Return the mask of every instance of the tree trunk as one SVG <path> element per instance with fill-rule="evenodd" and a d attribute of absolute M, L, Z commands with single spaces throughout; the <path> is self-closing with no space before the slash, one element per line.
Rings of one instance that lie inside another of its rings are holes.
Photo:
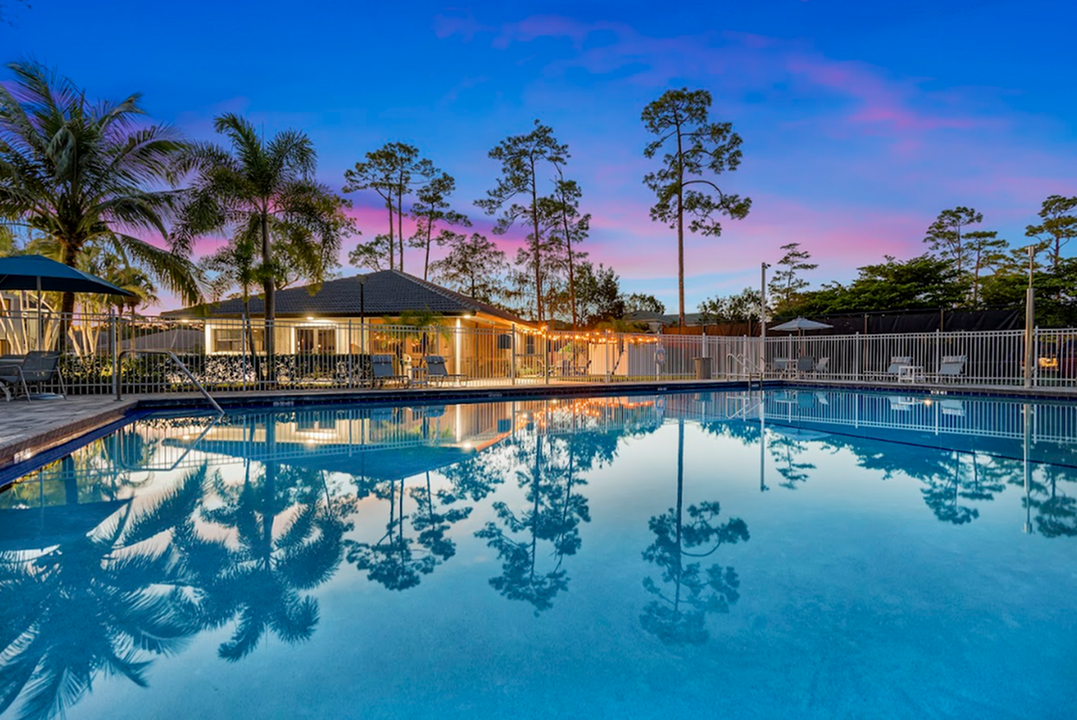
<path fill-rule="evenodd" d="M 677 198 L 678 266 L 679 321 L 679 326 L 683 329 L 685 322 L 684 261 L 684 223 L 683 194 L 684 170 L 682 136 L 679 122 L 677 128 L 677 161 L 678 175 Z"/>
<path fill-rule="evenodd" d="M 428 218 L 428 222 L 426 242 L 423 279 L 428 281 L 428 275 L 430 251 L 432 242 L 433 214 L 432 211 Z"/>
<path fill-rule="evenodd" d="M 394 225 L 394 214 L 391 193 L 385 196 L 389 220 L 389 246 L 388 250 L 389 258 L 389 270 L 395 269 L 395 253 L 394 234 L 395 230 Z"/>
<path fill-rule="evenodd" d="M 403 185 L 398 189 L 397 206 L 397 210 L 399 257 L 399 267 L 400 271 L 404 272 L 404 246 L 402 226 L 402 207 Z"/>
<path fill-rule="evenodd" d="M 537 182 L 535 161 L 533 155 L 530 159 L 531 177 L 531 188 L 532 200 L 531 213 L 533 222 L 534 240 L 534 258 L 536 290 L 536 308 L 537 322 L 542 322 L 544 318 L 543 309 L 542 287 L 540 263 L 541 258 L 539 220 L 537 213 Z"/>
<path fill-rule="evenodd" d="M 244 326 L 242 331 L 246 333 L 247 337 L 247 346 L 251 352 L 253 368 L 256 382 L 260 384 L 263 379 L 257 348 L 254 342 L 253 327 L 250 317 L 249 304 L 249 291 L 245 286 L 243 289 L 243 303 L 244 311 L 243 324 Z"/>
<path fill-rule="evenodd" d="M 683 516 L 684 438 L 684 421 L 682 417 L 678 424 L 677 486 L 676 527 L 676 566 L 675 570 L 676 584 L 674 607 L 674 612 L 678 612 L 682 578 L 682 538 Z"/>
<path fill-rule="evenodd" d="M 567 209 L 567 202 L 562 192 L 562 212 L 567 252 L 572 325 L 573 329 L 576 330 L 578 326 L 578 321 L 576 295 L 574 281 L 574 266 L 570 233 Z"/>
<path fill-rule="evenodd" d="M 266 369 L 265 375 L 267 380 L 271 382 L 275 379 L 275 282 L 272 272 L 266 272 L 263 280 Z M 262 258 L 264 267 L 272 269 L 272 251 L 269 227 L 268 208 L 263 206 L 261 217 L 261 228 Z"/>
<path fill-rule="evenodd" d="M 62 353 L 67 349 L 69 331 L 75 307 L 75 295 L 71 292 L 63 292 L 61 300 L 61 307 L 60 330 L 56 350 Z M 62 246 L 62 262 L 69 267 L 75 268 L 78 260 L 78 251 L 74 245 L 61 240 Z M 39 293 L 37 309 L 39 327 L 41 320 L 41 306 Z M 38 332 L 39 337 L 43 337 L 40 326 Z"/>

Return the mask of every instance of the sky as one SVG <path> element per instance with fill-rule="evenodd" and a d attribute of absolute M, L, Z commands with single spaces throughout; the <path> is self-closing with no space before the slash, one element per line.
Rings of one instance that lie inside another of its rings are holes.
<path fill-rule="evenodd" d="M 686 243 L 687 312 L 705 298 L 758 285 L 759 263 L 778 261 L 783 243 L 800 242 L 820 266 L 806 277 L 814 283 L 855 278 L 857 268 L 890 254 L 904 259 L 924 252 L 923 233 L 940 210 L 964 204 L 983 212 L 985 225 L 1018 246 L 1047 194 L 1077 195 L 1077 93 L 1072 92 L 1074 4 L 1061 1 L 915 0 L 876 2 L 825 0 L 762 0 L 752 3 L 557 2 L 385 3 L 204 2 L 167 3 L 36 0 L 8 9 L 12 25 L 0 26 L 0 60 L 36 59 L 72 78 L 93 97 L 117 98 L 139 90 L 153 119 L 173 124 L 193 139 L 213 139 L 212 118 L 223 112 L 241 112 L 269 133 L 288 128 L 305 130 L 319 149 L 319 179 L 340 189 L 345 169 L 388 140 L 409 141 L 457 179 L 456 205 L 485 233 L 493 223 L 472 204 L 496 184 L 497 165 L 486 153 L 507 135 L 526 133 L 538 117 L 571 149 L 567 171 L 584 189 L 582 209 L 593 215 L 591 236 L 584 245 L 592 260 L 614 266 L 626 292 L 652 293 L 676 311 L 676 234 L 648 218 L 652 197 L 641 178 L 654 165 L 641 154 L 649 137 L 639 121 L 642 108 L 670 88 L 705 88 L 714 95 L 713 119 L 732 122 L 744 141 L 741 168 L 720 178 L 721 188 L 753 198 L 749 217 L 725 223 L 721 238 L 689 238 Z M 368 239 L 385 223 L 375 197 L 357 193 L 353 212 Z M 524 231 L 511 230 L 504 240 L 506 249 L 517 247 Z M 404 269 L 422 272 L 419 251 L 412 251 Z"/>

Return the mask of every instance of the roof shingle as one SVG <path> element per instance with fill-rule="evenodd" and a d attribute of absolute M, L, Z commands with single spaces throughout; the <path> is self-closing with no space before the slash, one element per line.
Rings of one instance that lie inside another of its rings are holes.
<path fill-rule="evenodd" d="M 395 317 L 406 311 L 430 311 L 446 316 L 457 316 L 480 312 L 511 322 L 524 323 L 520 318 L 502 309 L 478 301 L 456 292 L 398 270 L 385 270 L 366 274 L 363 302 L 363 309 L 367 317 L 389 316 Z M 328 281 L 322 284 L 318 291 L 312 294 L 312 286 L 302 286 L 278 291 L 276 295 L 276 315 L 281 318 L 314 316 L 325 317 L 356 317 L 360 315 L 360 291 L 358 278 L 353 276 Z M 240 317 L 243 312 L 242 299 L 234 298 L 219 302 L 185 308 L 161 313 L 166 317 Z M 253 317 L 264 315 L 264 300 L 260 297 L 251 297 L 250 312 Z"/>

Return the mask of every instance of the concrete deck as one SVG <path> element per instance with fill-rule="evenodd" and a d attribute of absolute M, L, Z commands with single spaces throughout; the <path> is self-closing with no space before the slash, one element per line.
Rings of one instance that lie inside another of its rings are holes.
<path fill-rule="evenodd" d="M 633 382 L 580 382 L 508 386 L 421 388 L 417 389 L 262 391 L 220 393 L 214 396 L 223 408 L 250 407 L 288 407 L 323 403 L 436 404 L 455 402 L 479 402 L 514 397 L 548 397 L 641 394 L 665 391 L 709 391 L 747 389 L 747 381 L 703 381 Z M 65 443 L 121 419 L 137 410 L 210 409 L 206 399 L 197 393 L 176 393 L 164 395 L 131 395 L 118 402 L 110 396 L 83 396 L 60 400 L 0 402 L 0 469 Z M 804 387 L 879 391 L 894 394 L 945 392 L 951 394 L 1077 401 L 1077 388 L 1031 388 L 967 385 L 932 386 L 908 384 L 789 379 L 766 381 L 767 388 Z"/>

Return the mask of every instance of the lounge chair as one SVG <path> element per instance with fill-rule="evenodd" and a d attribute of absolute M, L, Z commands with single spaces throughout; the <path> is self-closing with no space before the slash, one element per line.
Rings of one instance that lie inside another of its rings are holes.
<path fill-rule="evenodd" d="M 900 412 L 909 412 L 918 404 L 918 400 L 915 398 L 904 396 L 889 396 L 890 410 Z"/>
<path fill-rule="evenodd" d="M 394 369 L 393 355 L 373 355 L 371 358 L 373 377 L 373 384 L 377 387 L 382 387 L 387 384 L 393 382 L 398 382 L 407 387 L 410 383 L 410 379 L 405 375 L 397 374 Z"/>
<path fill-rule="evenodd" d="M 911 366 L 913 363 L 913 358 L 910 356 L 892 356 L 886 374 L 891 375 L 899 375 L 903 367 Z"/>
<path fill-rule="evenodd" d="M 459 384 L 467 380 L 466 374 L 458 373 L 448 373 L 446 367 L 446 361 L 443 356 L 431 355 L 425 357 L 426 371 L 426 380 L 440 384 L 446 381 L 452 381 Z"/>
<path fill-rule="evenodd" d="M 60 387 L 60 397 L 66 397 L 66 390 L 59 366 L 60 353 L 52 351 L 31 351 L 21 358 L 8 356 L 0 361 L 0 384 L 7 400 L 19 397 L 20 393 L 29 400 L 34 399 L 30 392 L 30 388 L 57 381 Z"/>
<path fill-rule="evenodd" d="M 964 405 L 962 401 L 958 400 L 947 399 L 939 401 L 939 405 L 942 415 L 946 416 L 961 417 L 965 417 Z"/>
<path fill-rule="evenodd" d="M 589 358 L 581 365 L 577 360 L 565 358 L 561 364 L 561 373 L 562 377 L 582 377 L 587 375 L 591 362 Z"/>
<path fill-rule="evenodd" d="M 940 380 L 944 378 L 951 379 L 957 378 L 963 374 L 967 359 L 966 355 L 956 355 L 954 356 L 943 356 L 941 360 L 937 376 Z"/>

